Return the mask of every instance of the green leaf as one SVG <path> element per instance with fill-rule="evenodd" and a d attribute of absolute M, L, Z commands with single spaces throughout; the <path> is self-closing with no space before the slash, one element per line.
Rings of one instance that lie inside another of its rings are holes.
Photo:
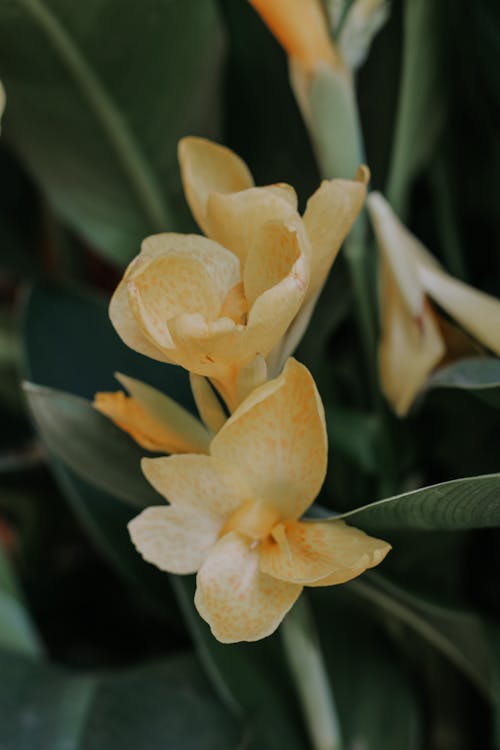
<path fill-rule="evenodd" d="M 241 730 L 215 698 L 193 655 L 181 655 L 150 665 L 101 674 L 72 673 L 13 654 L 0 652 L 0 711 L 2 718 L 0 725 L 0 746 L 20 750 L 121 750 L 197 750 L 201 747 L 207 750 L 233 750 L 241 739 Z"/>
<path fill-rule="evenodd" d="M 0 544 L 0 647 L 32 656 L 38 656 L 42 650 L 41 645 L 30 617 L 25 609 L 20 591 L 8 561 Z"/>
<path fill-rule="evenodd" d="M 500 473 L 454 480 L 430 486 L 384 499 L 331 518 L 332 521 L 341 518 L 367 531 L 388 530 L 392 529 L 403 530 L 417 529 L 424 530 L 441 530 L 450 531 L 494 527 L 500 526 Z"/>
<path fill-rule="evenodd" d="M 379 446 L 380 432 L 378 419 L 375 415 L 352 409 L 334 406 L 326 407 L 327 430 L 331 444 L 341 453 L 353 461 L 353 463 L 364 471 L 372 474 L 377 472 L 379 467 Z"/>
<path fill-rule="evenodd" d="M 95 0 L 70 6 L 63 0 L 22 0 L 0 5 L 0 65 L 8 102 L 5 118 L 5 136 L 12 141 L 62 217 L 112 260 L 122 265 L 138 252 L 139 242 L 148 234 L 173 228 L 175 222 L 172 201 L 179 189 L 176 149 L 179 138 L 192 131 L 214 136 L 218 128 L 219 84 L 222 55 L 222 33 L 214 0 L 172 0 L 163 3 L 147 0 L 139 4 L 126 0 Z"/>
<path fill-rule="evenodd" d="M 407 627 L 415 634 L 424 639 L 443 654 L 458 669 L 465 674 L 485 697 L 491 697 L 491 657 L 482 620 L 473 613 L 435 603 L 401 588 L 377 573 L 366 573 L 363 577 L 348 584 L 348 589 L 367 600 L 378 608 L 385 619 L 391 620 Z"/>
<path fill-rule="evenodd" d="M 103 490 L 138 508 L 160 503 L 161 499 L 144 477 L 140 469 L 140 461 L 145 452 L 107 418 L 95 410 L 89 402 L 83 398 L 26 382 L 25 391 L 33 417 L 48 449 L 81 477 Z"/>
<path fill-rule="evenodd" d="M 394 133 L 391 162 L 386 192 L 390 203 L 403 219 L 408 207 L 408 199 L 412 181 L 429 160 L 444 122 L 444 110 L 438 61 L 439 41 L 436 19 L 436 4 L 431 0 L 404 0 L 404 18 L 403 57 L 399 93 L 398 108 Z"/>
<path fill-rule="evenodd" d="M 481 358 L 477 357 L 459 361 L 437 371 L 429 380 L 427 384 L 427 389 L 445 388 L 463 390 L 479 398 L 491 406 L 500 409 L 500 358 Z"/>

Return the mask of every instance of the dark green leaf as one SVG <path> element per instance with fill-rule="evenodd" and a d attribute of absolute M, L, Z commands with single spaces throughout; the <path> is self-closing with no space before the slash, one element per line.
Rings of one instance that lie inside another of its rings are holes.
<path fill-rule="evenodd" d="M 107 418 L 95 410 L 89 402 L 82 398 L 48 388 L 26 383 L 25 390 L 30 408 L 38 428 L 50 452 L 59 458 L 82 478 L 103 490 L 138 508 L 160 503 L 161 499 L 144 477 L 140 469 L 140 461 L 145 452 Z"/>
<path fill-rule="evenodd" d="M 32 656 L 40 655 L 42 649 L 31 619 L 24 606 L 21 594 L 8 561 L 0 544 L 0 647 Z"/>
<path fill-rule="evenodd" d="M 478 357 L 459 361 L 437 371 L 429 380 L 427 384 L 427 389 L 443 388 L 463 390 L 479 398 L 495 408 L 500 408 L 500 358 L 482 358 Z"/>
<path fill-rule="evenodd" d="M 62 216 L 107 256 L 122 265 L 137 253 L 140 241 L 149 233 L 173 228 L 172 198 L 179 184 L 176 156 L 177 140 L 190 132 L 216 133 L 218 117 L 222 35 L 215 4 L 212 0 L 182 0 L 133 2 L 94 0 L 76 5 L 60 0 L 24 0 L 0 5 L 0 65 L 8 102 L 5 118 L 5 136 L 12 141 Z"/>

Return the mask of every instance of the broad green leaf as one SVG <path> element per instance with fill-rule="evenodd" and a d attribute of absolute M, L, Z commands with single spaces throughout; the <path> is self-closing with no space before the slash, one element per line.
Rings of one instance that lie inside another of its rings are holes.
<path fill-rule="evenodd" d="M 21 0 L 0 5 L 0 67 L 8 101 L 4 124 L 4 136 L 12 142 L 62 217 L 112 260 L 122 265 L 137 253 L 140 241 L 148 234 L 173 228 L 176 223 L 172 202 L 179 190 L 176 149 L 179 138 L 191 132 L 215 135 L 218 128 L 222 33 L 214 0 L 146 0 L 140 4 L 127 0 L 95 0 L 71 5 L 63 0 Z"/>
<path fill-rule="evenodd" d="M 417 636 L 424 639 L 439 651 L 465 675 L 466 675 L 485 697 L 491 697 L 491 658 L 482 619 L 473 613 L 433 602 L 399 587 L 377 573 L 367 573 L 360 578 L 349 583 L 348 589 L 367 600 L 378 608 L 385 619 L 392 620 L 409 628 Z"/>
<path fill-rule="evenodd" d="M 354 464 L 367 473 L 376 473 L 379 465 L 379 444 L 380 432 L 378 419 L 375 415 L 352 409 L 326 406 L 326 413 L 327 428 L 330 441 L 334 448 L 352 460 Z"/>
<path fill-rule="evenodd" d="M 391 162 L 386 191 L 390 203 L 400 216 L 404 219 L 408 206 L 409 191 L 413 180 L 426 164 L 431 155 L 444 121 L 444 99 L 442 95 L 438 61 L 439 41 L 436 18 L 437 10 L 433 0 L 405 0 L 403 14 L 403 54 L 396 121 L 393 139 Z"/>
<path fill-rule="evenodd" d="M 0 544 L 0 647 L 32 656 L 38 656 L 43 650 L 30 617 L 25 608 L 20 591 L 9 563 Z"/>
<path fill-rule="evenodd" d="M 73 673 L 14 654 L 0 651 L 0 714 L 0 747 L 21 750 L 145 750 L 197 750 L 202 747 L 207 750 L 234 750 L 241 740 L 241 730 L 216 699 L 195 658 L 189 654 L 181 655 L 149 665 L 99 674 Z"/>
<path fill-rule="evenodd" d="M 25 391 L 32 415 L 49 451 L 59 458 L 82 478 L 103 490 L 138 508 L 160 503 L 161 499 L 145 478 L 140 469 L 140 461 L 145 452 L 108 419 L 95 410 L 89 402 L 82 398 L 48 388 L 25 383 Z"/>
<path fill-rule="evenodd" d="M 368 531 L 398 529 L 442 530 L 449 531 L 500 526 L 500 473 L 454 480 L 430 486 L 384 499 L 332 518 L 341 518 Z"/>
<path fill-rule="evenodd" d="M 427 384 L 427 389 L 443 388 L 463 390 L 479 398 L 495 408 L 500 408 L 500 359 L 477 357 L 459 361 L 437 371 L 429 380 Z"/>

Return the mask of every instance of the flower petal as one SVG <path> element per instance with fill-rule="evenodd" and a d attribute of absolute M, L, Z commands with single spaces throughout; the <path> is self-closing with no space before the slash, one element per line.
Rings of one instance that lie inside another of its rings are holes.
<path fill-rule="evenodd" d="M 337 67 L 340 63 L 339 58 L 331 40 L 323 10 L 318 0 L 249 0 L 290 57 L 296 58 L 311 73 L 322 61 Z"/>
<path fill-rule="evenodd" d="M 196 572 L 217 540 L 220 529 L 220 525 L 214 517 L 201 514 L 191 508 L 163 507 L 151 506 L 143 511 L 127 525 L 133 543 L 144 559 L 164 571 L 179 574 L 187 574 Z"/>
<path fill-rule="evenodd" d="M 417 259 L 424 247 L 406 228 L 400 221 L 385 198 L 379 192 L 372 192 L 367 199 L 368 207 L 380 252 L 384 257 L 399 291 L 401 300 L 407 307 L 413 317 L 418 317 L 422 314 L 424 303 L 424 292 L 418 272 Z"/>
<path fill-rule="evenodd" d="M 445 355 L 445 347 L 436 318 L 429 304 L 425 302 L 419 317 L 414 317 L 402 297 L 400 289 L 393 276 L 385 258 L 381 258 L 381 338 L 379 346 L 379 367 L 382 390 L 398 415 L 402 416 L 406 414 L 429 374 Z"/>
<path fill-rule="evenodd" d="M 281 375 L 256 389 L 238 408 L 213 440 L 211 446 L 211 454 L 235 467 L 247 481 L 252 491 L 252 497 L 265 501 L 276 508 L 282 519 L 291 519 L 299 517 L 317 496 L 325 477 L 327 461 L 327 442 L 323 407 L 313 379 L 308 370 L 294 359 L 289 359 Z"/>
<path fill-rule="evenodd" d="M 221 243 L 239 257 L 243 268 L 250 248 L 255 243 L 255 235 L 266 222 L 272 220 L 285 220 L 296 213 L 297 207 L 297 197 L 293 187 L 286 185 L 273 185 L 265 187 L 258 187 L 233 193 L 213 193 L 208 197 L 207 212 L 207 225 L 209 229 L 209 236 Z"/>
<path fill-rule="evenodd" d="M 255 641 L 270 635 L 279 625 L 300 594 L 303 586 L 277 580 L 259 571 L 259 555 L 257 550 L 251 543 L 236 532 L 232 532 L 222 537 L 211 550 L 198 571 L 195 604 L 201 616 L 208 622 L 215 637 L 223 643 L 231 643 L 241 641 Z"/>
<path fill-rule="evenodd" d="M 419 263 L 418 269 L 421 282 L 429 296 L 434 300 L 466 330 L 485 346 L 500 356 L 500 300 L 474 288 L 450 276 L 437 266 L 430 263 Z"/>
<path fill-rule="evenodd" d="M 326 522 L 309 521 L 305 522 L 287 521 L 275 527 L 270 538 L 262 542 L 260 550 L 260 570 L 281 580 L 312 586 L 340 584 L 352 579 L 366 570 L 379 564 L 391 548 L 386 542 L 369 536 L 359 529 L 349 526 L 342 521 Z"/>
<path fill-rule="evenodd" d="M 311 273 L 307 299 L 312 298 L 323 285 L 340 248 L 345 238 L 355 221 L 363 205 L 366 194 L 366 186 L 369 180 L 369 170 L 365 167 L 361 167 L 354 180 L 336 179 L 323 182 L 316 192 L 309 198 L 303 220 L 311 245 Z"/>
<path fill-rule="evenodd" d="M 244 190 L 253 186 L 253 178 L 247 166 L 234 152 L 223 146 L 203 138 L 190 136 L 181 139 L 178 146 L 178 154 L 185 195 L 194 217 L 200 227 L 207 235 L 211 237 L 210 228 L 207 221 L 207 199 L 212 192 L 229 193 Z"/>
<path fill-rule="evenodd" d="M 225 412 L 214 390 L 207 379 L 202 376 L 190 373 L 190 381 L 192 393 L 199 413 L 203 421 L 206 425 L 213 433 L 217 433 L 227 419 Z"/>
<path fill-rule="evenodd" d="M 210 456 L 188 454 L 142 460 L 141 466 L 147 479 L 154 488 L 175 507 L 191 510 L 199 515 L 208 517 L 217 521 L 219 531 L 229 516 L 249 499 L 249 492 L 244 480 L 239 476 L 237 471 L 222 461 Z"/>

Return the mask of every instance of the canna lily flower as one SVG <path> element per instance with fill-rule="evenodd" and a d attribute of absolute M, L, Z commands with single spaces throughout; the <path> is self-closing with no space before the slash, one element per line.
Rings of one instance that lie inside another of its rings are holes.
<path fill-rule="evenodd" d="M 211 434 L 200 422 L 181 406 L 164 394 L 150 386 L 127 376 L 117 373 L 116 378 L 131 395 L 127 396 L 123 391 L 97 393 L 94 400 L 94 408 L 109 418 L 121 429 L 126 432 L 142 447 L 150 451 L 164 453 L 208 453 Z"/>
<path fill-rule="evenodd" d="M 306 368 L 293 359 L 289 359 L 281 375 L 256 389 L 236 410 L 211 442 L 210 455 L 182 455 L 143 460 L 143 470 L 148 480 L 170 503 L 169 507 L 149 507 L 128 524 L 131 538 L 144 559 L 165 571 L 180 574 L 198 573 L 195 604 L 200 614 L 209 624 L 215 637 L 222 642 L 253 641 L 266 637 L 276 629 L 305 586 L 326 586 L 345 582 L 380 563 L 390 549 L 389 545 L 339 521 L 299 521 L 318 493 L 325 478 L 327 462 L 327 442 L 323 408 L 312 377 Z"/>
<path fill-rule="evenodd" d="M 110 314 L 113 325 L 125 343 L 138 352 L 158 360 L 178 364 L 193 373 L 210 378 L 232 411 L 246 394 L 240 387 L 241 373 L 253 368 L 256 358 L 266 358 L 279 344 L 302 306 L 309 305 L 310 310 L 342 242 L 361 208 L 366 193 L 367 169 L 362 169 L 356 179 L 325 181 L 309 201 L 304 217 L 298 215 L 295 191 L 290 186 L 282 184 L 255 189 L 248 167 L 230 150 L 202 138 L 185 138 L 180 142 L 179 155 L 186 197 L 194 215 L 207 237 L 169 233 L 149 237 L 143 242 L 141 253 L 129 266 L 111 301 Z M 242 377 L 245 382 L 253 382 L 252 378 Z"/>
<path fill-rule="evenodd" d="M 331 38 L 325 16 L 319 0 L 250 0 L 250 4 L 255 8 L 266 24 L 285 50 L 290 58 L 297 62 L 306 72 L 311 73 L 321 64 L 325 64 L 335 67 L 339 66 L 340 60 Z"/>
<path fill-rule="evenodd" d="M 500 301 L 450 276 L 419 241 L 400 222 L 385 199 L 377 192 L 368 197 L 368 206 L 380 252 L 381 286 L 381 340 L 379 348 L 379 366 L 381 383 L 384 393 L 398 415 L 405 415 L 431 372 L 448 361 L 479 352 L 481 345 L 500 355 Z M 431 300 L 460 325 L 469 336 L 448 322 L 431 304 Z"/>

